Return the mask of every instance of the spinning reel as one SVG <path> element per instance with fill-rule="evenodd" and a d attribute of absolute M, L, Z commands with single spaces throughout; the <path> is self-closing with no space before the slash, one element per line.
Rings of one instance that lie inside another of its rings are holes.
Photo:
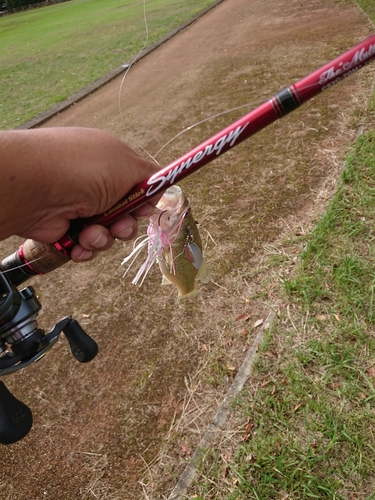
<path fill-rule="evenodd" d="M 62 331 L 69 342 L 72 354 L 78 361 L 84 363 L 92 360 L 98 352 L 98 347 L 95 341 L 85 333 L 77 321 L 69 316 L 64 318 L 57 323 L 48 334 L 38 327 L 36 319 L 41 305 L 35 294 L 33 287 L 29 286 L 19 291 L 6 275 L 4 268 L 0 266 L 0 376 L 12 373 L 23 368 L 40 359 L 46 352 L 58 339 Z M 0 382 L 0 443 L 8 444 L 16 442 L 26 436 L 32 426 L 32 414 L 30 408 L 14 397 L 2 382 Z"/>

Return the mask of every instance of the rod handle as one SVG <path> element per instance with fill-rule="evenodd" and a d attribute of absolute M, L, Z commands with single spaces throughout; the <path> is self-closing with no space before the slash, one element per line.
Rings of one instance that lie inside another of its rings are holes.
<path fill-rule="evenodd" d="M 18 250 L 1 261 L 0 267 L 6 274 L 12 283 L 17 286 L 26 281 L 32 276 L 49 273 L 61 266 L 70 260 L 69 253 L 57 244 L 47 244 L 28 239 L 20 246 Z"/>

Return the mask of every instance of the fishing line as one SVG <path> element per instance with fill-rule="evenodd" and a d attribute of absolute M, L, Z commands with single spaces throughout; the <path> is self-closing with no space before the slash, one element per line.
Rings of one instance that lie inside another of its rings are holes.
<path fill-rule="evenodd" d="M 146 35 L 144 43 L 142 47 L 138 53 L 131 62 L 126 70 L 124 75 L 121 81 L 119 90 L 118 99 L 118 103 L 120 118 L 122 122 L 124 121 L 122 112 L 121 101 L 121 97 L 123 85 L 126 78 L 130 70 L 135 63 L 139 58 L 141 54 L 146 47 L 148 43 L 149 37 L 149 31 L 147 18 L 146 13 L 146 0 L 143 0 L 143 18 L 145 27 L 145 31 Z"/>
<path fill-rule="evenodd" d="M 123 86 L 126 78 L 130 70 L 138 59 L 144 50 L 147 46 L 149 38 L 149 30 L 146 11 L 146 0 L 143 0 L 143 17 L 145 28 L 145 32 L 146 34 L 144 43 L 142 47 L 138 53 L 131 62 L 126 71 L 121 81 L 119 89 L 118 98 L 118 105 L 120 117 L 121 122 L 125 123 L 122 111 L 121 102 L 121 98 Z M 137 141 L 136 142 L 139 148 L 153 160 L 156 164 L 160 165 L 156 158 L 151 154 Z"/>
<path fill-rule="evenodd" d="M 0 270 L 0 274 L 5 274 L 12 271 L 16 271 L 18 269 L 24 267 L 28 267 L 30 263 L 31 264 L 38 261 L 44 257 L 42 256 L 36 258 L 26 262 L 22 264 L 17 265 L 16 267 L 10 268 L 5 271 Z"/>
<path fill-rule="evenodd" d="M 189 126 L 178 133 L 173 137 L 158 150 L 154 155 L 155 158 L 171 143 L 180 136 L 198 126 L 208 121 L 213 120 L 218 117 L 243 108 L 252 106 L 262 101 L 255 101 L 253 102 L 238 106 L 219 113 L 213 115 L 195 123 Z"/>
<path fill-rule="evenodd" d="M 160 153 L 179 137 L 199 126 L 205 123 L 230 113 L 244 108 L 258 105 L 265 101 L 263 99 L 258 99 L 251 102 L 238 106 L 229 109 L 212 115 L 196 122 L 179 132 L 169 140 L 154 154 L 152 154 L 148 151 L 136 140 L 137 146 L 158 165 L 160 165 L 156 158 Z M 149 38 L 149 29 L 146 8 L 146 0 L 143 0 L 143 18 L 145 29 L 145 40 L 141 49 L 131 62 L 126 71 L 121 81 L 118 96 L 118 107 L 121 121 L 124 122 L 124 118 L 121 103 L 121 99 L 124 83 L 130 70 L 140 57 L 141 54 L 147 46 Z M 289 28 L 282 31 L 281 35 L 285 34 L 289 34 L 292 32 L 301 30 L 298 28 Z M 318 25 L 316 21 L 309 23 L 304 23 L 308 26 Z M 308 85 L 302 88 L 307 89 L 313 85 Z M 257 42 L 261 40 L 262 38 L 257 37 Z M 334 19 L 338 19 L 336 15 Z"/>
<path fill-rule="evenodd" d="M 265 102 L 264 97 L 247 103 L 239 106 L 234 107 L 218 113 L 214 114 L 195 123 L 187 127 L 178 133 L 169 140 L 152 156 L 146 149 L 139 145 L 143 151 L 153 159 L 156 163 L 160 165 L 156 159 L 159 154 L 174 141 L 179 137 L 206 122 L 212 121 L 219 117 L 239 110 L 245 108 L 252 108 Z M 315 86 L 312 84 L 300 87 L 301 90 L 305 90 Z M 335 110 L 332 110 L 332 114 L 334 114 Z M 327 127 L 322 127 L 325 128 L 327 131 Z"/>
<path fill-rule="evenodd" d="M 159 154 L 176 139 L 187 132 L 206 122 L 247 107 L 252 107 L 263 103 L 265 99 L 258 99 L 248 103 L 234 107 L 210 116 L 191 125 L 179 132 L 169 140 L 154 154 L 149 153 L 145 148 L 136 141 L 138 146 L 154 161 L 159 165 L 160 165 L 156 159 Z M 282 31 L 280 35 L 290 34 L 291 33 L 300 31 L 300 26 L 295 28 L 288 28 Z M 305 28 L 319 26 L 319 22 L 317 21 L 304 23 Z M 147 37 L 148 39 L 148 28 L 146 14 L 146 0 L 144 0 L 144 15 Z M 269 37 L 261 37 L 257 36 L 255 41 L 269 40 Z M 346 17 L 346 15 L 338 15 L 331 18 L 335 20 Z M 132 63 L 131 67 L 138 58 L 145 46 L 144 46 Z M 315 85 L 311 84 L 300 88 L 305 90 Z M 123 79 L 124 80 L 130 68 L 130 66 Z M 262 52 L 258 52 L 258 56 L 263 54 Z M 254 43 L 251 39 L 248 43 Z M 267 54 L 268 50 L 263 53 Z M 287 81 L 285 85 L 289 85 Z M 148 44 L 146 40 L 145 45 Z"/>

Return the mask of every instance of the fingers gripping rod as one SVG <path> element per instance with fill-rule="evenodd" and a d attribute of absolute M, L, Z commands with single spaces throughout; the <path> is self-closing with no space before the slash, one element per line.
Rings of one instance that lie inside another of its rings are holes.
<path fill-rule="evenodd" d="M 70 251 L 77 241 L 80 231 L 88 225 L 97 224 L 107 226 L 123 215 L 134 210 L 146 202 L 150 197 L 161 193 L 170 185 L 175 184 L 262 129 L 296 109 L 308 100 L 374 60 L 375 56 L 375 34 L 360 43 L 289 87 L 283 89 L 265 102 L 224 129 L 136 186 L 114 206 L 103 214 L 86 219 L 77 219 L 73 221 L 67 234 L 54 244 L 44 244 L 27 239 L 15 253 L 4 259 L 0 265 L 14 285 L 19 285 L 33 276 L 50 272 L 70 260 Z"/>

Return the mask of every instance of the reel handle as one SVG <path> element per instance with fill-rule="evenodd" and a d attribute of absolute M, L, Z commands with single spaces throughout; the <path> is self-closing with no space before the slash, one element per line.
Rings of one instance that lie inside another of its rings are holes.
<path fill-rule="evenodd" d="M 63 332 L 67 339 L 71 349 L 72 354 L 79 362 L 84 363 L 91 361 L 98 353 L 98 346 L 96 342 L 86 333 L 76 320 L 71 319 L 65 327 L 64 325 Z"/>

